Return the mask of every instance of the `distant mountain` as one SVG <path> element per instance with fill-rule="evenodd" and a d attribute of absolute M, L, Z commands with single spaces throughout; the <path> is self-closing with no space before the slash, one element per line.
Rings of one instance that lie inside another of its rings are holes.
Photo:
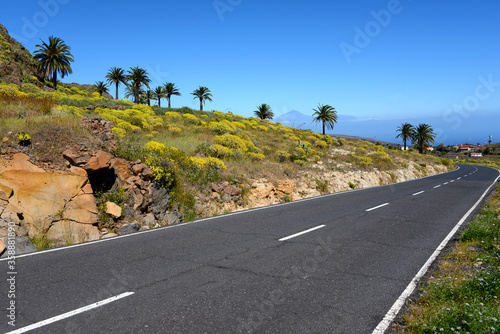
<path fill-rule="evenodd" d="M 449 145 L 467 142 L 474 143 L 483 143 L 492 134 L 494 142 L 500 138 L 500 129 L 497 124 L 500 124 L 500 113 L 486 113 L 476 112 L 468 117 L 463 117 L 453 114 L 449 115 L 445 113 L 435 116 L 407 118 L 400 117 L 396 118 L 365 118 L 348 115 L 338 115 L 338 121 L 333 130 L 327 130 L 327 134 L 340 134 L 344 135 L 371 138 L 377 141 L 383 141 L 395 143 L 399 143 L 400 140 L 396 138 L 397 133 L 396 130 L 398 126 L 405 122 L 415 125 L 422 123 L 430 124 L 433 128 L 436 134 L 435 145 L 442 143 Z M 275 122 L 279 122 L 284 125 L 304 129 L 310 129 L 316 132 L 322 132 L 322 124 L 313 122 L 313 117 L 302 113 L 298 111 L 293 110 L 274 119 Z"/>

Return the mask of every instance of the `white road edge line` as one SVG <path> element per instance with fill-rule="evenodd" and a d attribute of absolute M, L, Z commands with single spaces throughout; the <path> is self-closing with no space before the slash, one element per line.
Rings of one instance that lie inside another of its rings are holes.
<path fill-rule="evenodd" d="M 421 194 L 425 192 L 426 191 L 422 191 L 412 194 L 412 196 L 416 196 Z"/>
<path fill-rule="evenodd" d="M 495 186 L 500 177 L 499 175 L 495 180 L 468 212 L 460 220 L 449 234 L 445 238 L 431 256 L 412 280 L 387 313 L 379 324 L 371 334 L 384 334 L 401 310 L 407 300 L 413 292 L 416 287 L 418 282 L 424 275 L 437 257 L 469 216 L 487 195 L 493 186 Z"/>
<path fill-rule="evenodd" d="M 134 292 L 127 292 L 116 296 L 91 304 L 69 312 L 47 319 L 19 329 L 6 333 L 7 334 L 18 334 L 27 332 L 50 324 L 76 315 L 90 310 L 104 305 L 118 300 L 129 296 L 134 294 Z"/>
<path fill-rule="evenodd" d="M 294 234 L 287 237 L 282 238 L 277 241 L 285 241 L 296 237 L 313 231 L 324 227 L 327 225 L 321 225 L 295 234 Z"/>
<path fill-rule="evenodd" d="M 372 211 L 383 207 L 389 205 L 389 203 L 385 203 L 385 204 L 380 205 L 366 210 L 366 212 Z"/>
<path fill-rule="evenodd" d="M 438 185 L 434 187 L 432 188 L 435 189 L 441 187 L 441 185 Z"/>

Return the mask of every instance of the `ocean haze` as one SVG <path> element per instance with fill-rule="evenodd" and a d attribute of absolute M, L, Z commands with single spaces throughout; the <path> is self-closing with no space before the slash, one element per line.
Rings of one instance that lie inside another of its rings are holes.
<path fill-rule="evenodd" d="M 423 123 L 431 125 L 436 133 L 435 145 L 442 143 L 448 145 L 458 144 L 462 143 L 483 144 L 488 140 L 489 135 L 492 135 L 492 142 L 499 142 L 500 132 L 498 124 L 500 124 L 500 113 L 487 113 L 475 112 L 468 114 L 461 114 L 456 113 L 422 117 L 408 117 L 378 118 L 358 117 L 350 115 L 338 114 L 338 121 L 333 130 L 327 129 L 326 134 L 338 134 L 372 138 L 377 140 L 398 143 L 402 141 L 397 136 L 396 128 L 406 122 L 416 125 Z M 292 110 L 275 118 L 274 121 L 284 125 L 304 129 L 310 129 L 316 132 L 322 132 L 322 124 L 314 122 L 312 115 L 308 115 L 295 110 Z"/>

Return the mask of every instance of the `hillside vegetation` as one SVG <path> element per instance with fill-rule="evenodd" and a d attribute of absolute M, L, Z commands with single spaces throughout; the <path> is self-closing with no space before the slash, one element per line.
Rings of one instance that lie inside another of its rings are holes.
<path fill-rule="evenodd" d="M 158 183 L 169 190 L 173 197 L 172 205 L 179 205 L 185 220 L 193 219 L 201 215 L 195 211 L 198 194 L 210 191 L 213 183 L 227 182 L 241 188 L 242 194 L 238 201 L 240 207 L 245 207 L 245 196 L 252 188 L 253 181 L 264 178 L 270 183 L 285 179 L 310 178 L 313 187 L 320 189 L 322 193 L 336 191 L 329 188 L 328 179 L 316 176 L 329 171 L 344 172 L 376 170 L 384 173 L 392 183 L 397 180 L 393 171 L 415 167 L 423 176 L 428 173 L 427 166 L 433 164 L 451 166 L 448 160 L 441 160 L 430 156 L 390 149 L 364 141 L 337 140 L 329 136 L 288 127 L 266 120 L 247 118 L 230 113 L 197 111 L 186 107 L 178 109 L 166 109 L 137 104 L 128 101 L 110 99 L 75 85 L 64 84 L 55 91 L 45 91 L 30 83 L 24 83 L 19 86 L 14 84 L 0 84 L 0 129 L 4 137 L 1 146 L 3 155 L 23 151 L 47 169 L 65 168 L 61 154 L 68 145 L 77 144 L 97 148 L 99 143 L 89 130 L 81 126 L 80 119 L 98 117 L 114 123 L 112 131 L 117 142 L 116 147 L 106 148 L 117 156 L 132 160 L 140 159 L 151 168 Z M 347 189 L 357 187 L 356 181 L 346 181 Z M 23 143 L 18 134 L 27 134 L 30 140 Z M 219 211 L 212 214 L 228 211 L 227 206 L 221 205 Z M 286 196 L 281 201 L 294 199 Z M 209 215 L 206 211 L 202 216 Z"/>

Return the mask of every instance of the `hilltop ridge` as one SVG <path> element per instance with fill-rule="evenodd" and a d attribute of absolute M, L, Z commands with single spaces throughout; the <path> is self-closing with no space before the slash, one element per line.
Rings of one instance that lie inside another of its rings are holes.
<path fill-rule="evenodd" d="M 31 53 L 20 43 L 10 36 L 6 28 L 0 24 L 0 82 L 11 83 L 19 85 L 23 82 L 30 82 L 35 84 L 40 80 L 37 76 L 37 67 L 36 62 Z"/>

